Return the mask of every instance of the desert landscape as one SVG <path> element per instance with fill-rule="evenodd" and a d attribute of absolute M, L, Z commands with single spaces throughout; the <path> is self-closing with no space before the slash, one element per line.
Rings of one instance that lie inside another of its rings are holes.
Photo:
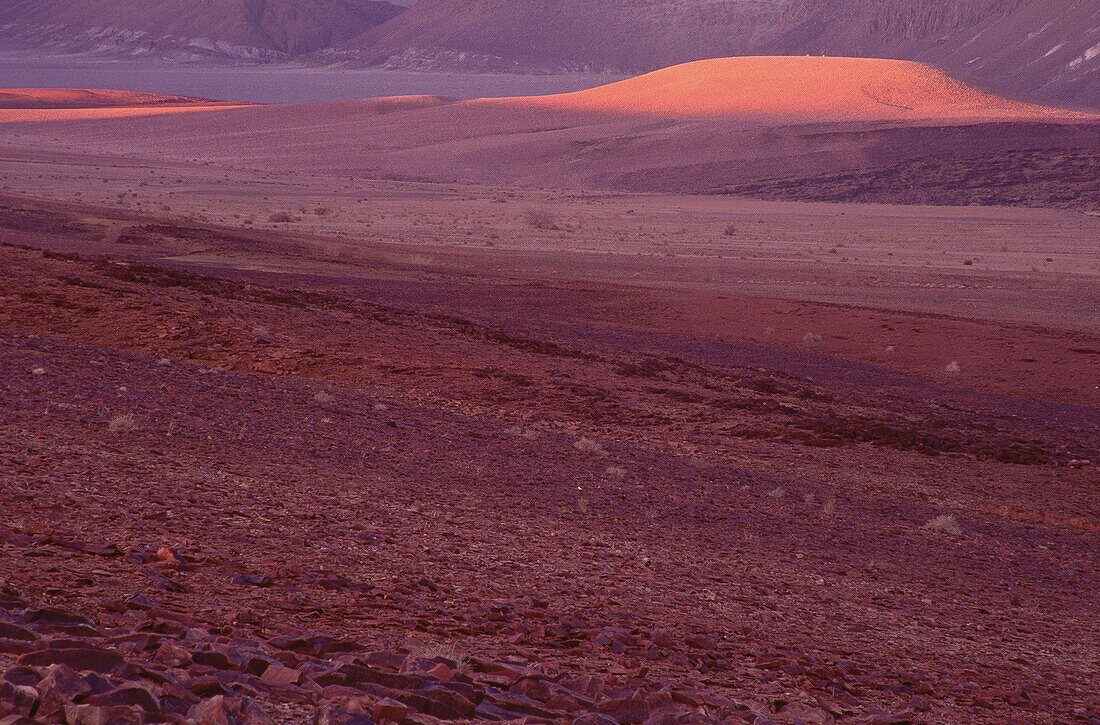
<path fill-rule="evenodd" d="M 257 16 L 225 1 L 217 23 L 144 14 L 124 2 L 95 6 L 34 0 L 0 12 L 0 39 L 111 78 L 130 79 L 144 54 L 184 65 L 188 84 L 120 81 L 114 88 L 15 87 L 0 89 L 0 723 L 418 725 L 451 722 L 571 723 L 575 725 L 1100 724 L 1100 117 L 1093 76 L 1028 66 L 1028 90 L 991 84 L 1024 62 L 1002 40 L 1047 18 L 1034 3 L 971 2 L 900 28 L 913 9 L 901 0 L 870 40 L 862 34 L 872 9 L 853 1 L 822 26 L 820 2 L 727 2 L 678 12 L 644 53 L 619 36 L 654 34 L 651 15 L 602 6 L 564 37 L 538 4 L 425 0 L 417 4 L 270 1 Z M 1034 37 L 1074 34 L 1054 56 L 1088 49 L 1091 5 L 1074 1 Z M 726 52 L 686 58 L 695 26 L 759 22 Z M 283 80 L 234 96 L 264 69 L 232 63 L 273 63 L 271 79 L 318 78 L 313 94 L 284 90 L 299 102 L 256 103 Z M 581 58 L 581 28 L 610 39 L 599 60 Z M 957 73 L 948 60 L 979 49 L 985 75 Z M 532 24 L 558 39 L 523 47 L 510 35 Z M 789 54 L 824 40 L 867 52 Z M 361 81 L 380 92 L 347 95 Z M 501 80 L 518 63 L 532 73 Z"/>

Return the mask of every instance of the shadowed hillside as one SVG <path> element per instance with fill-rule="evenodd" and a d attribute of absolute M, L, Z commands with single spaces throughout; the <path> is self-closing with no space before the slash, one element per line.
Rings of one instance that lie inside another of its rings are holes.
<path fill-rule="evenodd" d="M 85 0 L 26 0 L 0 5 L 1 34 L 25 45 L 65 50 L 115 52 L 127 55 L 208 55 L 270 59 L 312 52 L 351 38 L 398 15 L 402 8 L 381 0 L 179 0 L 152 4 L 135 0 L 113 0 L 109 2 L 89 2 Z"/>
<path fill-rule="evenodd" d="M 712 3 L 636 0 L 590 3 L 577 0 L 551 4 L 522 0 L 426 0 L 402 15 L 347 43 L 363 62 L 408 67 L 525 68 L 556 69 L 566 67 L 642 71 L 698 59 L 749 54 L 820 55 L 898 58 L 932 62 L 956 73 L 1020 93 L 1087 105 L 1100 105 L 1100 6 L 1089 0 L 1063 0 L 1052 3 L 1035 0 L 727 0 Z"/>

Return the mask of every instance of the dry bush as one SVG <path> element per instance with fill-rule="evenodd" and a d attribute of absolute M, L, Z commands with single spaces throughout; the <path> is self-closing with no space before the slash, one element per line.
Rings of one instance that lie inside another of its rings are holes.
<path fill-rule="evenodd" d="M 779 499 L 785 497 L 787 492 L 782 487 L 777 487 L 769 492 L 768 495 L 773 498 Z"/>
<path fill-rule="evenodd" d="M 923 526 L 924 529 L 946 534 L 953 536 L 960 536 L 963 532 L 955 516 L 951 514 L 946 514 L 935 517 Z"/>
<path fill-rule="evenodd" d="M 540 432 L 534 429 L 526 428 L 519 426 L 511 426 L 505 430 L 505 433 L 512 436 L 526 438 L 524 439 L 534 440 L 540 437 Z"/>
<path fill-rule="evenodd" d="M 136 429 L 137 425 L 133 414 L 123 414 L 113 417 L 108 424 L 108 431 L 112 433 L 121 433 L 130 432 Z"/>
<path fill-rule="evenodd" d="M 559 231 L 560 227 L 556 223 L 555 219 L 551 213 L 544 209 L 531 207 L 524 211 L 523 216 L 524 222 L 533 228 L 550 231 Z"/>
<path fill-rule="evenodd" d="M 814 333 L 806 333 L 802 338 L 803 342 L 811 344 L 816 343 L 820 343 L 823 341 L 823 337 L 821 335 Z"/>
<path fill-rule="evenodd" d="M 320 391 L 313 396 L 313 400 L 318 403 L 322 404 L 331 402 L 333 400 L 333 396 L 327 392 L 323 391 Z"/>
<path fill-rule="evenodd" d="M 725 227 L 724 234 L 726 236 L 735 236 L 737 233 L 737 228 L 734 224 L 730 224 Z"/>
<path fill-rule="evenodd" d="M 274 223 L 288 223 L 294 221 L 294 219 L 288 212 L 274 212 L 269 216 L 268 221 Z"/>
<path fill-rule="evenodd" d="M 606 452 L 598 442 L 586 437 L 581 437 L 574 443 L 574 447 L 578 450 L 583 452 L 590 453 L 601 456 L 606 455 Z"/>
<path fill-rule="evenodd" d="M 448 642 L 434 641 L 428 641 L 420 643 L 415 643 L 406 661 L 413 660 L 427 660 L 442 661 L 451 666 L 456 674 L 466 674 L 469 670 L 469 666 L 464 655 L 460 654 L 454 644 Z"/>
<path fill-rule="evenodd" d="M 951 361 L 944 369 L 947 373 L 957 374 L 961 372 L 961 367 L 957 361 Z"/>
<path fill-rule="evenodd" d="M 614 466 L 609 466 L 606 470 L 606 474 L 611 477 L 615 478 L 620 479 L 624 478 L 626 474 L 626 469 L 620 466 L 616 466 L 612 465 Z"/>

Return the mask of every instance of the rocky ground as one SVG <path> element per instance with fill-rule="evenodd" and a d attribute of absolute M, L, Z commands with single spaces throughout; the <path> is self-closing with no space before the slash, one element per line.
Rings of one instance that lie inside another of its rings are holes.
<path fill-rule="evenodd" d="M 0 257 L 0 487 L 0 670 L 0 722 L 431 723 L 443 720 L 602 723 L 1100 723 L 1098 566 L 1100 414 L 1094 403 L 1096 334 L 1025 327 L 1027 344 L 1072 347 L 1057 359 L 1070 390 L 919 374 L 824 352 L 704 333 L 681 297 L 616 284 L 576 283 L 538 270 L 525 277 L 368 259 L 321 266 L 309 241 L 270 236 L 262 261 L 248 245 L 258 238 L 206 228 L 218 265 L 174 260 L 172 224 L 129 219 L 143 233 L 102 241 L 101 229 L 119 214 L 73 216 L 7 206 Z M 897 313 L 908 322 L 972 341 L 1002 330 L 952 319 Z M 738 314 L 762 315 L 769 302 L 746 299 Z M 835 316 L 872 319 L 857 309 L 842 309 Z"/>

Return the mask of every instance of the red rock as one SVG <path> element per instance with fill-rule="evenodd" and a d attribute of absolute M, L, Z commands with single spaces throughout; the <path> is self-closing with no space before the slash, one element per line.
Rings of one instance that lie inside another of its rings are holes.
<path fill-rule="evenodd" d="M 218 695 L 229 694 L 229 692 L 218 678 L 211 676 L 202 676 L 189 681 L 186 684 L 187 689 L 195 695 L 204 698 L 211 698 Z"/>
<path fill-rule="evenodd" d="M 644 722 L 656 709 L 673 705 L 671 694 L 667 689 L 657 692 L 647 692 L 640 689 L 629 695 L 597 702 L 595 706 L 596 711 L 611 716 L 624 725 Z"/>
<path fill-rule="evenodd" d="M 29 714 L 33 709 L 39 698 L 39 692 L 33 687 L 21 685 L 15 685 L 8 682 L 0 682 L 0 703 L 7 703 L 10 707 L 9 711 L 18 714 Z"/>
<path fill-rule="evenodd" d="M 3 676 L 3 680 L 14 685 L 20 685 L 36 687 L 44 674 L 35 668 L 18 666 L 10 669 L 5 672 Z"/>
<path fill-rule="evenodd" d="M 913 721 L 912 716 L 905 713 L 899 714 L 879 714 L 871 716 L 867 721 L 867 725 L 912 725 Z"/>
<path fill-rule="evenodd" d="M 619 725 L 619 721 L 605 714 L 590 712 L 575 717 L 572 721 L 572 725 Z"/>
<path fill-rule="evenodd" d="M 123 658 L 117 653 L 96 648 L 59 648 L 51 647 L 46 649 L 27 653 L 20 657 L 19 663 L 28 666 L 43 666 L 57 664 L 64 664 L 77 671 L 91 671 L 103 674 L 108 674 L 114 671 L 123 664 Z"/>
<path fill-rule="evenodd" d="M 278 663 L 272 663 L 268 668 L 267 666 L 260 680 L 266 684 L 279 686 L 286 685 L 296 685 L 302 680 L 302 674 L 300 670 L 287 667 Z"/>
<path fill-rule="evenodd" d="M 417 690 L 415 694 L 426 699 L 428 704 L 424 711 L 429 714 L 442 719 L 461 718 L 469 716 L 476 708 L 476 704 L 452 689 L 444 687 L 429 687 L 429 688 Z"/>
<path fill-rule="evenodd" d="M 87 704 L 71 704 L 65 707 L 65 719 L 68 725 L 143 725 L 145 720 L 140 711 L 132 707 L 105 707 Z"/>
<path fill-rule="evenodd" d="M 36 643 L 21 639 L 16 640 L 4 638 L 0 638 L 0 653 L 5 654 L 24 654 L 36 649 Z"/>
<path fill-rule="evenodd" d="M 706 650 L 712 650 L 717 649 L 717 643 L 712 639 L 704 635 L 688 635 L 684 641 L 689 647 Z"/>
<path fill-rule="evenodd" d="M 196 664 L 219 670 L 226 670 L 235 669 L 239 663 L 233 658 L 223 652 L 215 650 L 196 650 L 190 653 L 191 660 Z"/>
<path fill-rule="evenodd" d="M 426 674 L 441 680 L 451 680 L 454 676 L 454 671 L 446 664 L 441 662 L 427 670 Z"/>
<path fill-rule="evenodd" d="M 920 695 L 913 695 L 908 702 L 908 707 L 919 712 L 927 712 L 930 708 L 930 703 L 927 697 Z M 1013 704 L 1023 704 L 1021 703 L 1010 703 Z"/>
<path fill-rule="evenodd" d="M 153 658 L 155 661 L 170 667 L 180 667 L 191 661 L 191 655 L 189 651 L 170 642 L 164 642 L 159 647 Z"/>
<path fill-rule="evenodd" d="M 237 725 L 236 720 L 222 695 L 217 695 L 195 705 L 188 711 L 188 719 L 196 725 Z"/>
<path fill-rule="evenodd" d="M 28 629 L 18 625 L 2 621 L 0 621 L 0 638 L 13 640 L 34 641 L 38 638 L 36 634 Z"/>
<path fill-rule="evenodd" d="M 28 717 L 27 716 L 13 713 L 0 718 L 0 725 L 40 725 L 41 720 Z"/>
<path fill-rule="evenodd" d="M 380 724 L 389 722 L 394 723 L 401 723 L 405 718 L 409 710 L 405 704 L 391 698 L 386 697 L 376 703 L 373 709 L 373 717 Z"/>
<path fill-rule="evenodd" d="M 651 640 L 659 647 L 667 649 L 675 646 L 675 641 L 671 634 L 666 630 L 656 630 L 652 633 Z"/>
<path fill-rule="evenodd" d="M 144 687 L 136 683 L 128 683 L 104 693 L 89 696 L 83 701 L 88 704 L 112 707 L 117 706 L 136 706 L 146 711 L 151 712 L 159 710 L 159 701 L 151 692 Z"/>
<path fill-rule="evenodd" d="M 40 694 L 40 703 L 37 715 L 42 717 L 56 713 L 62 713 L 66 705 L 78 697 L 86 695 L 93 691 L 87 681 L 66 665 L 53 665 L 42 679 L 37 683 L 36 688 Z"/>

